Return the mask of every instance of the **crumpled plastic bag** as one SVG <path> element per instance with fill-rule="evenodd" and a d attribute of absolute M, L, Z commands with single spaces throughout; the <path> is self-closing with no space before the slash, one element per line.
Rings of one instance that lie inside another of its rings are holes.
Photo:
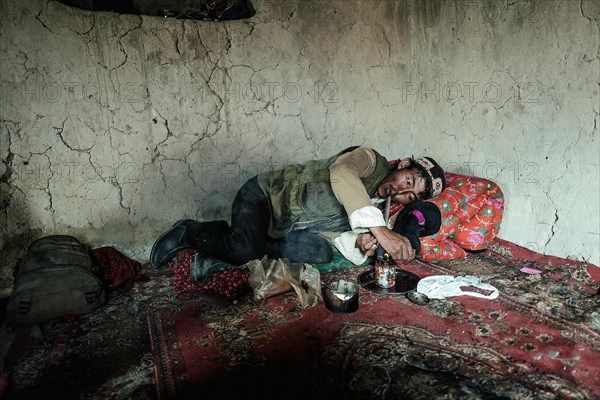
<path fill-rule="evenodd" d="M 261 260 L 252 260 L 245 265 L 249 270 L 248 282 L 253 291 L 255 300 L 260 301 L 287 292 L 295 291 L 302 308 L 314 306 L 322 298 L 320 276 L 320 272 L 309 264 L 298 265 L 289 263 L 286 259 L 281 258 L 277 259 L 270 259 L 265 257 Z"/>
<path fill-rule="evenodd" d="M 498 288 L 486 283 L 482 283 L 480 278 L 473 276 L 459 276 L 455 277 L 450 275 L 436 275 L 423 278 L 419 280 L 416 290 L 420 293 L 425 295 L 429 298 L 434 299 L 442 299 L 447 297 L 465 295 L 489 299 L 494 299 L 498 297 L 499 293 Z M 482 293 L 471 291 L 465 291 L 460 288 L 463 287 L 473 287 L 492 292 L 486 295 Z"/>

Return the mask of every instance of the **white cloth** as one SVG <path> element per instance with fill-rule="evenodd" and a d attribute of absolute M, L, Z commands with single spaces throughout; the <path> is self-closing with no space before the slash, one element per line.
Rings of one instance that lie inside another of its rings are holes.
<path fill-rule="evenodd" d="M 383 214 L 380 209 L 373 205 L 361 208 L 356 210 L 350 215 L 349 220 L 352 231 L 345 232 L 333 238 L 332 242 L 341 254 L 352 263 L 356 265 L 360 265 L 366 261 L 368 257 L 356 247 L 356 239 L 359 234 L 369 232 L 369 227 L 380 226 L 386 226 Z M 377 198 L 371 198 L 372 204 L 380 203 L 385 200 Z"/>
<path fill-rule="evenodd" d="M 450 275 L 435 275 L 420 279 L 416 289 L 419 293 L 423 294 L 432 299 L 440 299 L 455 296 L 465 295 L 489 299 L 494 299 L 498 297 L 499 293 L 497 288 L 489 284 L 481 282 L 480 278 L 473 276 L 459 276 L 455 277 Z M 481 293 L 470 291 L 464 291 L 460 288 L 464 286 L 470 286 L 492 292 L 487 295 Z"/>
<path fill-rule="evenodd" d="M 357 236 L 361 233 L 368 232 L 368 229 L 357 229 L 355 230 L 345 232 L 332 239 L 334 245 L 343 256 L 351 262 L 356 265 L 361 265 L 369 258 L 356 247 L 356 242 Z"/>

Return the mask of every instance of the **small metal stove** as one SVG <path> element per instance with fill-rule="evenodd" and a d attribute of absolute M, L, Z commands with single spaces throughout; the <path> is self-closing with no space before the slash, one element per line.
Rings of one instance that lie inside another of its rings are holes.
<path fill-rule="evenodd" d="M 384 250 L 382 246 L 379 246 L 376 251 L 376 260 L 374 264 L 374 268 L 363 273 L 359 277 L 359 284 L 366 289 L 376 292 L 394 294 L 405 294 L 415 290 L 420 279 L 418 276 L 413 273 L 398 268 L 391 256 Z M 386 202 L 385 216 L 384 219 L 388 226 L 391 203 L 391 196 L 388 196 Z"/>

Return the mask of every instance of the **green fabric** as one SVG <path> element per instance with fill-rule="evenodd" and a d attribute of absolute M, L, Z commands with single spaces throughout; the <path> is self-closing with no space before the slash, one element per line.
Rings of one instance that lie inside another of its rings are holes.
<path fill-rule="evenodd" d="M 341 270 L 349 268 L 355 267 L 355 265 L 349 261 L 338 251 L 334 250 L 332 259 L 330 262 L 321 264 L 310 264 L 321 273 L 327 273 Z M 371 258 L 369 258 L 361 265 L 366 265 L 371 262 Z"/>

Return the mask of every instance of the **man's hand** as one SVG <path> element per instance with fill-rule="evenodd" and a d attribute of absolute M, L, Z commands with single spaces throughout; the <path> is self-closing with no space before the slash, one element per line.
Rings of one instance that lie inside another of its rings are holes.
<path fill-rule="evenodd" d="M 373 227 L 369 228 L 373 235 L 376 239 L 380 246 L 382 246 L 391 257 L 396 260 L 409 261 L 415 258 L 415 251 L 410 243 L 409 239 L 391 230 L 384 226 L 377 227 Z M 357 242 L 358 244 L 358 237 Z"/>
<path fill-rule="evenodd" d="M 362 233 L 357 236 L 356 243 L 355 247 L 356 247 L 363 253 L 368 257 L 372 256 L 375 254 L 377 246 L 377 241 L 375 237 L 370 233 Z"/>

